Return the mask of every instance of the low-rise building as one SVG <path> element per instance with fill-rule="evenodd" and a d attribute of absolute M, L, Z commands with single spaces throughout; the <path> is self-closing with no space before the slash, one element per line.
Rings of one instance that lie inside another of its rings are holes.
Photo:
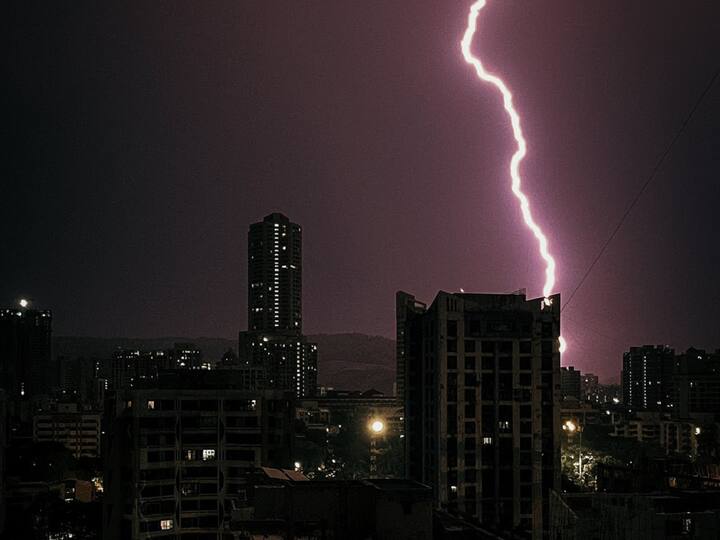
<path fill-rule="evenodd" d="M 33 441 L 38 442 L 57 442 L 62 444 L 72 452 L 75 458 L 86 457 L 97 457 L 100 453 L 101 431 L 101 416 L 99 412 L 83 410 L 74 403 L 58 403 L 55 410 L 36 414 L 33 417 Z"/>
<path fill-rule="evenodd" d="M 690 538 L 705 540 L 715 540 L 720 529 L 720 491 L 705 491 L 699 492 L 651 493 L 647 494 L 630 493 L 626 494 L 606 493 L 560 494 L 553 492 L 550 505 L 550 538 L 558 540 L 664 540 Z"/>
<path fill-rule="evenodd" d="M 191 534 L 198 538 L 216 538 L 226 533 L 232 510 L 244 506 L 248 497 L 247 477 L 260 466 L 291 467 L 292 461 L 294 416 L 292 394 L 276 391 L 254 391 L 242 390 L 233 370 L 166 371 L 145 387 L 118 392 L 107 401 L 106 410 L 107 427 L 104 498 L 103 537 L 110 540 L 156 538 L 173 539 L 182 534 Z"/>
<path fill-rule="evenodd" d="M 410 480 L 361 480 L 339 481 L 329 480 L 311 481 L 283 471 L 267 471 L 268 475 L 254 486 L 253 506 L 233 512 L 232 529 L 244 538 L 316 538 L 354 540 L 369 538 L 380 540 L 432 539 L 433 515 L 432 492 L 429 487 Z"/>

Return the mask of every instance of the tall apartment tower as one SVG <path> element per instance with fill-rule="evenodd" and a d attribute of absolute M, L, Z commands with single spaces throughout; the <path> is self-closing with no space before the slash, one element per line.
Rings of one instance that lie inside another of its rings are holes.
<path fill-rule="evenodd" d="M 302 333 L 302 228 L 280 213 L 272 213 L 264 218 L 262 222 L 255 223 L 250 226 L 248 237 L 248 323 L 250 331 L 271 332 L 284 332 L 298 334 Z"/>
<path fill-rule="evenodd" d="M 634 411 L 657 411 L 672 410 L 673 377 L 675 358 L 674 350 L 663 345 L 654 346 L 650 345 L 639 347 L 631 347 L 623 356 L 622 383 L 623 401 L 627 408 Z"/>
<path fill-rule="evenodd" d="M 248 330 L 239 334 L 238 352 L 240 369 L 244 372 L 245 387 L 249 389 L 267 389 L 290 390 L 298 397 L 306 397 L 315 394 L 317 367 L 317 344 L 308 343 L 302 332 L 302 244 L 301 227 L 279 213 L 271 213 L 260 222 L 250 225 L 248 237 Z"/>
<path fill-rule="evenodd" d="M 52 365 L 51 348 L 52 315 L 49 310 L 36 310 L 25 307 L 0 309 L 0 387 L 6 390 L 12 416 L 17 415 L 20 401 L 29 401 L 44 396 L 48 396 L 54 388 L 56 371 Z"/>
<path fill-rule="evenodd" d="M 549 490 L 560 488 L 560 436 L 559 413 L 560 387 L 560 296 L 554 295 L 550 306 L 544 306 L 542 299 L 527 300 L 524 294 L 475 294 L 439 292 L 430 306 L 424 309 L 409 295 L 397 294 L 399 350 L 404 360 L 403 372 L 397 375 L 403 379 L 405 411 L 406 473 L 409 478 L 432 486 L 436 507 L 471 516 L 484 524 L 527 531 L 534 538 L 541 538 L 548 525 Z"/>

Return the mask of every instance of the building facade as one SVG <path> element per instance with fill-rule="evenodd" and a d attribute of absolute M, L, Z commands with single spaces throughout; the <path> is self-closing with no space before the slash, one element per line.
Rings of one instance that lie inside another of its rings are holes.
<path fill-rule="evenodd" d="M 228 531 L 232 510 L 245 504 L 248 497 L 247 479 L 256 468 L 262 466 L 290 467 L 292 463 L 293 435 L 293 413 L 292 396 L 281 392 L 253 392 L 241 389 L 231 371 L 176 371 L 163 373 L 154 386 L 118 392 L 106 401 L 107 430 L 105 464 L 105 489 L 103 519 L 104 539 L 131 539 L 188 537 L 219 540 L 234 537 Z"/>
<path fill-rule="evenodd" d="M 36 310 L 25 307 L 0 309 L 0 387 L 6 390 L 11 413 L 16 415 L 20 403 L 48 397 L 52 392 L 56 383 L 57 370 L 53 366 L 51 351 L 52 315 L 49 310 Z"/>
<path fill-rule="evenodd" d="M 404 309 L 398 304 L 398 318 L 402 320 L 404 336 L 402 345 L 404 356 L 406 471 L 409 478 L 432 486 L 435 503 L 439 508 L 472 516 L 478 521 L 508 529 L 518 528 L 541 539 L 548 514 L 547 497 L 549 491 L 560 486 L 560 436 L 559 413 L 560 387 L 560 297 L 553 296 L 549 307 L 541 299 L 527 300 L 524 294 L 455 294 L 440 292 L 427 310 Z M 397 295 L 403 305 L 409 306 L 404 297 Z"/>
<path fill-rule="evenodd" d="M 37 414 L 33 415 L 33 441 L 38 442 L 57 442 L 62 444 L 72 452 L 75 458 L 86 457 L 97 457 L 100 452 L 101 430 L 101 414 L 93 411 L 84 411 L 74 403 L 59 403 L 54 411 Z"/>
<path fill-rule="evenodd" d="M 306 340 L 302 333 L 302 228 L 278 212 L 267 216 L 261 221 L 250 226 L 248 236 L 248 330 L 239 333 L 238 362 L 239 369 L 247 371 L 245 378 L 249 383 L 248 389 L 267 389 L 290 390 L 298 397 L 312 396 L 315 392 L 317 373 L 317 345 Z"/>
<path fill-rule="evenodd" d="M 280 213 L 274 213 L 265 217 L 263 221 L 250 225 L 248 237 L 248 324 L 250 331 L 265 332 L 288 332 L 298 334 L 302 332 L 302 228 Z"/>
<path fill-rule="evenodd" d="M 581 399 L 584 401 L 594 403 L 601 403 L 601 394 L 599 381 L 599 377 L 592 373 L 583 373 L 581 376 Z"/>
<path fill-rule="evenodd" d="M 622 382 L 623 402 L 630 411 L 663 411 L 672 409 L 672 382 L 675 358 L 674 349 L 661 345 L 656 346 L 647 345 L 640 347 L 631 347 L 623 356 Z"/>
<path fill-rule="evenodd" d="M 579 401 L 581 398 L 581 393 L 582 384 L 580 371 L 576 369 L 572 366 L 561 368 L 561 393 L 563 399 L 571 398 Z"/>

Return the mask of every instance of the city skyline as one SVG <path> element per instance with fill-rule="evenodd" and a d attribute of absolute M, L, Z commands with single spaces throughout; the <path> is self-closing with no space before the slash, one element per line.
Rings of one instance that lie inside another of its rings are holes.
<path fill-rule="evenodd" d="M 140 23 L 129 7 L 50 8 L 44 13 L 18 7 L 10 13 L 17 49 L 11 61 L 11 127 L 20 135 L 11 141 L 10 186 L 0 213 L 9 235 L 0 296 L 5 302 L 26 295 L 55 310 L 58 335 L 231 336 L 245 325 L 244 225 L 279 210 L 303 224 L 306 241 L 306 333 L 354 331 L 393 338 L 393 293 L 408 288 L 427 301 L 437 289 L 508 292 L 525 286 L 532 297 L 540 294 L 539 261 L 507 192 L 503 170 L 510 153 L 509 135 L 495 96 L 480 89 L 457 52 L 468 4 L 444 5 L 419 4 L 409 13 L 401 6 L 349 8 L 330 4 L 283 8 L 228 5 L 199 15 L 181 5 L 171 14 L 149 5 Z M 554 232 L 553 245 L 562 269 L 556 289 L 567 298 L 711 76 L 717 44 L 715 6 L 695 4 L 676 11 L 669 2 L 651 11 L 639 5 L 580 7 L 567 1 L 542 7 L 507 2 L 488 9 L 480 40 L 491 68 L 501 68 L 511 84 L 526 123 L 530 147 L 523 173 L 536 205 L 537 221 Z M 718 160 L 712 130 L 720 113 L 717 88 L 713 88 L 657 178 L 564 314 L 564 329 L 573 342 L 564 362 L 607 378 L 616 373 L 628 345 L 659 342 L 678 348 L 711 348 L 720 317 L 716 301 L 718 254 L 712 247 L 712 210 L 719 196 L 711 174 Z M 59 16 L 75 39 L 68 41 L 50 24 Z M 349 16 L 359 22 L 347 33 L 342 23 Z M 638 20 L 648 28 L 643 34 L 633 31 Z"/>

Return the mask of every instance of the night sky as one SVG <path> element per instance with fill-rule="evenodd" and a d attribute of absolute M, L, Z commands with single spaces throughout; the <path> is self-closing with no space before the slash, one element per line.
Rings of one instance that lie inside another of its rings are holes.
<path fill-rule="evenodd" d="M 4 150 L 1 207 L 0 303 L 9 304 L 23 294 L 33 298 L 36 306 L 55 310 L 55 334 L 146 337 L 169 335 L 233 337 L 246 323 L 246 237 L 248 225 L 277 210 L 304 226 L 304 316 L 306 333 L 358 332 L 394 336 L 394 292 L 400 288 L 430 302 L 438 289 L 504 293 L 526 286 L 530 296 L 541 296 L 544 268 L 510 191 L 507 167 L 515 146 L 497 91 L 479 82 L 459 51 L 470 2 L 330 1 L 319 2 L 17 2 L 6 8 Z M 548 234 L 558 265 L 558 290 L 568 297 L 715 71 L 720 57 L 720 5 L 716 2 L 605 2 L 492 0 L 481 14 L 475 49 L 489 69 L 502 75 L 514 93 L 530 149 L 521 169 L 536 219 Z M 600 262 L 563 314 L 563 333 L 571 345 L 562 362 L 617 379 L 622 351 L 632 344 L 664 343 L 677 347 L 720 347 L 720 128 L 720 80 L 706 97 L 692 123 Z"/>

